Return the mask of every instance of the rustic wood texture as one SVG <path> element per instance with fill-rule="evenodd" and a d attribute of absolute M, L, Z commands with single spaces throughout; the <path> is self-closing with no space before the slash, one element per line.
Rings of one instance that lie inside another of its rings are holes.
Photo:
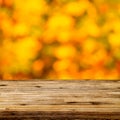
<path fill-rule="evenodd" d="M 17 119 L 28 120 L 26 119 L 34 120 L 32 119 L 39 120 L 39 119 L 46 120 L 55 120 L 65 120 L 74 119 L 78 120 L 79 119 L 83 120 L 85 119 L 89 120 L 92 119 L 97 120 L 101 119 L 105 120 L 110 119 L 120 120 L 120 82 L 119 80 L 107 81 L 99 80 L 101 81 L 95 80 L 43 80 L 32 80 L 28 81 L 0 81 L 0 120 L 8 119 L 12 120 Z"/>

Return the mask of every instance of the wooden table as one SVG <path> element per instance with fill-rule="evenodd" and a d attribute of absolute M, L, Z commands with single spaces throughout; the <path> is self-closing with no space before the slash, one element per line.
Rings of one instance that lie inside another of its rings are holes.
<path fill-rule="evenodd" d="M 82 120 L 107 120 L 111 119 L 120 120 L 120 82 L 119 80 L 107 81 L 109 80 L 104 81 L 100 80 L 41 80 L 19 81 L 2 81 L 1 79 L 0 84 L 0 120 L 15 120 L 49 120 Z"/>

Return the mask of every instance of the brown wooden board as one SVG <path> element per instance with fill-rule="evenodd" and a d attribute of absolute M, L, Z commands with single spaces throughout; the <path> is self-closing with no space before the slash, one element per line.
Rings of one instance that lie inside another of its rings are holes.
<path fill-rule="evenodd" d="M 64 80 L 40 80 L 18 81 L 2 81 L 1 79 L 0 84 L 0 119 L 2 120 L 7 119 L 14 120 L 40 120 L 38 119 L 47 120 L 72 120 L 80 120 L 78 119 L 85 120 L 100 120 L 114 120 L 120 120 L 120 81 L 118 80 Z"/>

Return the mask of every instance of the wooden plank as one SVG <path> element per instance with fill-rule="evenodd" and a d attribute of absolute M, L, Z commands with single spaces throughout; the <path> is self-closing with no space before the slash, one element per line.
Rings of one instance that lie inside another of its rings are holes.
<path fill-rule="evenodd" d="M 44 120 L 48 119 L 59 119 L 63 120 L 72 119 L 88 119 L 86 120 L 93 119 L 114 119 L 119 120 L 120 118 L 120 80 L 110 80 L 112 81 L 104 80 L 105 81 L 101 80 L 100 81 L 96 80 L 80 80 L 82 81 L 76 80 L 41 80 L 19 81 L 2 81 L 1 79 L 0 84 L 0 119 L 4 120 L 8 119 L 12 120 L 17 119 L 36 119 L 40 119 Z"/>

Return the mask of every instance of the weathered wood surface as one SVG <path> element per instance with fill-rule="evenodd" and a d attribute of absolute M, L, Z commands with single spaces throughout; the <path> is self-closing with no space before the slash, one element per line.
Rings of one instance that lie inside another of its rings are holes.
<path fill-rule="evenodd" d="M 17 119 L 24 120 L 28 119 L 33 120 L 40 120 L 38 119 L 47 120 L 51 119 L 54 120 L 70 120 L 68 119 L 77 120 L 82 119 L 82 120 L 86 119 L 88 120 L 92 119 L 96 120 L 103 119 L 103 120 L 110 119 L 120 120 L 120 82 L 119 80 L 111 81 L 83 80 L 79 81 L 80 80 L 32 80 L 30 81 L 0 81 L 0 120 L 8 119 L 12 120 Z"/>

